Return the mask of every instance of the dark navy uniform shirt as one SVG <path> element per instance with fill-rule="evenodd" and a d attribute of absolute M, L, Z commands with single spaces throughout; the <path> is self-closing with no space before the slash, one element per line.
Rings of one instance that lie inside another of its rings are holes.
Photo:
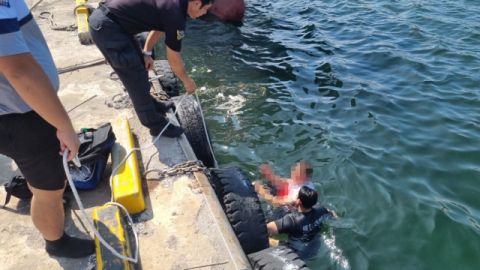
<path fill-rule="evenodd" d="M 333 216 L 324 206 L 318 205 L 312 207 L 310 212 L 306 213 L 296 212 L 286 215 L 281 219 L 275 221 L 279 234 L 285 233 L 289 235 L 289 240 L 299 240 L 303 242 L 307 242 L 313 239 L 318 236 L 321 230 L 321 226 L 323 221 L 327 218 Z"/>
<path fill-rule="evenodd" d="M 121 25 L 124 31 L 133 35 L 143 32 L 154 30 L 165 32 L 165 44 L 171 49 L 180 53 L 181 47 L 181 39 L 185 36 L 186 20 L 187 16 L 188 0 L 111 0 L 105 4 L 108 8 L 115 16 Z"/>

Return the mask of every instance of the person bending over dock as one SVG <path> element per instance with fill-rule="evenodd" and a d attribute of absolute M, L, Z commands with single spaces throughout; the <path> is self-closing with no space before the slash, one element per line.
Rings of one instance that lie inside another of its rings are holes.
<path fill-rule="evenodd" d="M 0 153 L 13 159 L 26 179 L 30 190 L 33 194 L 30 213 L 34 224 L 46 241 L 46 250 L 50 255 L 73 258 L 85 257 L 95 251 L 94 241 L 70 237 L 64 231 L 64 213 L 62 197 L 66 183 L 66 177 L 61 156 L 67 147 L 70 151 L 68 161 L 72 160 L 77 154 L 80 142 L 71 122 L 56 93 L 59 86 L 59 79 L 55 65 L 45 40 L 38 26 L 24 0 L 0 0 Z"/>
<path fill-rule="evenodd" d="M 285 245 L 293 249 L 298 254 L 300 259 L 305 260 L 313 258 L 317 255 L 320 245 L 320 234 L 322 223 L 326 218 L 337 217 L 336 213 L 327 209 L 321 205 L 316 205 L 318 198 L 318 192 L 306 186 L 302 186 L 299 191 L 296 204 L 298 212 L 289 213 L 282 218 L 268 223 L 267 226 L 268 233 L 272 235 L 284 233 L 288 235 L 288 242 L 281 242 L 281 245 Z"/>
<path fill-rule="evenodd" d="M 168 61 L 175 74 L 184 84 L 187 94 L 193 94 L 197 87 L 195 81 L 189 77 L 185 69 L 180 53 L 182 40 L 185 36 L 187 14 L 194 19 L 204 15 L 215 0 L 180 0 L 176 1 L 164 0 L 112 0 L 100 5 L 89 18 L 89 32 L 96 45 L 117 74 L 132 100 L 133 105 L 140 122 L 149 129 L 152 136 L 157 136 L 168 122 L 164 115 L 166 111 L 173 106 L 172 102 L 161 103 L 156 101 L 150 94 L 150 84 L 148 80 L 148 70 L 152 70 L 154 63 L 151 56 L 154 45 L 164 34 Z M 163 134 L 168 137 L 177 137 L 183 133 L 183 128 L 170 124 Z M 135 35 L 146 31 L 150 31 L 142 52 Z"/>

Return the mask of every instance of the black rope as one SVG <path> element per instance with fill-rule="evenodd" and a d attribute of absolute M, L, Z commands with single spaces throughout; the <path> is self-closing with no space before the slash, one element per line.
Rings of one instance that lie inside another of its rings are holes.
<path fill-rule="evenodd" d="M 93 96 L 79 104 L 74 107 L 67 112 L 68 113 L 72 111 L 78 107 L 89 101 L 97 96 L 98 95 L 95 95 Z"/>

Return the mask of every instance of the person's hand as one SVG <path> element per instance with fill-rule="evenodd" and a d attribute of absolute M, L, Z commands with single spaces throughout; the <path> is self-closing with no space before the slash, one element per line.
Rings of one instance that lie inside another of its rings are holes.
<path fill-rule="evenodd" d="M 259 186 L 259 182 L 261 181 L 254 181 L 253 185 L 254 187 L 254 189 L 257 193 L 260 189 Z"/>
<path fill-rule="evenodd" d="M 272 199 L 272 204 L 273 206 L 279 208 L 277 207 L 281 207 L 283 205 L 279 202 L 277 201 L 273 201 Z"/>
<path fill-rule="evenodd" d="M 57 130 L 57 138 L 59 138 L 61 151 L 58 153 L 63 156 L 65 149 L 68 148 L 70 152 L 69 153 L 67 157 L 67 161 L 71 161 L 77 154 L 80 146 L 80 141 L 78 137 L 78 136 L 73 129 L 73 128 L 70 129 L 65 131 Z"/>
<path fill-rule="evenodd" d="M 263 186 L 262 187 L 262 182 L 260 181 L 254 181 L 254 188 L 257 193 L 260 191 Z"/>
<path fill-rule="evenodd" d="M 152 69 L 154 66 L 154 62 L 151 56 L 143 54 L 145 55 L 143 55 L 144 57 L 145 67 L 147 71 L 153 70 Z"/>
<path fill-rule="evenodd" d="M 271 172 L 271 166 L 268 164 L 261 164 L 260 171 L 261 174 L 270 174 Z"/>
<path fill-rule="evenodd" d="M 194 93 L 197 87 L 197 86 L 194 80 L 190 78 L 184 82 L 184 84 L 187 94 L 190 95 Z"/>

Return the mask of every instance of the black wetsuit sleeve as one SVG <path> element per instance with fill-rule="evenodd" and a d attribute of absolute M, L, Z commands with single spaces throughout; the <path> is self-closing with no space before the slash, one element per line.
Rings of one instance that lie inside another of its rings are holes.
<path fill-rule="evenodd" d="M 321 205 L 316 205 L 313 207 L 317 209 L 314 209 L 319 212 L 318 216 L 322 216 L 327 214 L 333 216 L 331 212 L 328 211 L 328 209 Z"/>
<path fill-rule="evenodd" d="M 295 224 L 292 217 L 290 215 L 286 215 L 281 219 L 275 221 L 276 226 L 277 225 L 278 232 L 279 234 L 288 233 L 286 234 L 292 233 L 295 227 Z"/>
<path fill-rule="evenodd" d="M 326 219 L 333 218 L 333 213 L 328 210 L 328 209 L 323 206 L 320 206 L 317 211 L 318 211 L 318 215 L 319 219 L 320 217 L 322 218 L 322 222 L 326 220 Z"/>

